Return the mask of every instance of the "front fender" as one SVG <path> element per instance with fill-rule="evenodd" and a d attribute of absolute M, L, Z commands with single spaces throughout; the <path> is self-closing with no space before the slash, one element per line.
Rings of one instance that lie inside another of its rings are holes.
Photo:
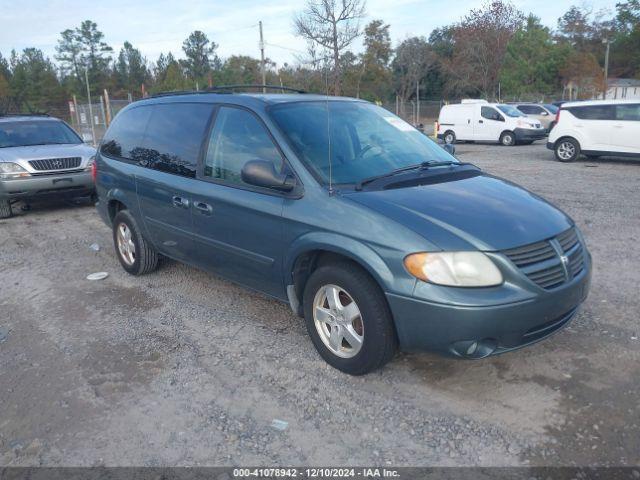
<path fill-rule="evenodd" d="M 331 232 L 310 232 L 296 239 L 291 245 L 285 258 L 285 283 L 290 286 L 293 282 L 293 269 L 296 259 L 301 255 L 313 251 L 321 250 L 336 253 L 351 259 L 356 262 L 369 272 L 383 289 L 387 291 L 394 281 L 394 275 L 382 258 L 373 248 L 358 240 Z"/>

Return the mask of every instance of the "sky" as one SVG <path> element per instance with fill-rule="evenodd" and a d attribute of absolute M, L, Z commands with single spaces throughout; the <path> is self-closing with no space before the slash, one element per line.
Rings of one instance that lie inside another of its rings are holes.
<path fill-rule="evenodd" d="M 105 40 L 117 53 L 126 40 L 138 47 L 150 62 L 155 61 L 160 53 L 172 52 L 176 57 L 182 57 L 181 42 L 194 30 L 201 30 L 219 45 L 218 55 L 223 58 L 236 54 L 249 55 L 260 58 L 258 21 L 262 20 L 266 45 L 266 55 L 280 66 L 284 63 L 296 63 L 296 56 L 304 52 L 306 45 L 304 40 L 293 35 L 292 16 L 304 8 L 304 0 L 77 0 L 0 0 L 0 51 L 6 58 L 12 49 L 21 50 L 27 47 L 41 48 L 53 60 L 60 31 L 78 26 L 83 20 L 92 19 L 105 35 Z M 365 23 L 373 19 L 382 19 L 391 26 L 390 31 L 394 46 L 410 36 L 428 36 L 433 29 L 456 22 L 471 9 L 482 5 L 483 0 L 367 0 Z M 534 13 L 548 26 L 555 28 L 559 17 L 574 3 L 596 11 L 607 9 L 613 14 L 616 0 L 519 0 L 513 0 L 516 7 L 526 13 Z M 361 41 L 353 47 L 356 52 L 361 50 Z"/>

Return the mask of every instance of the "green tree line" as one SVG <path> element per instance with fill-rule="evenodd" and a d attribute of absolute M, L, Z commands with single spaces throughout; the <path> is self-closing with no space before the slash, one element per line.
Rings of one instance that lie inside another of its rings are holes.
<path fill-rule="evenodd" d="M 360 28 L 358 21 L 366 15 L 364 0 L 350 0 L 350 15 L 323 26 L 318 19 L 331 4 L 325 0 L 307 0 L 307 9 L 294 16 L 295 33 L 306 41 L 307 52 L 295 61 L 278 66 L 266 59 L 267 83 L 294 87 L 316 92 L 338 93 L 380 102 L 411 101 L 418 95 L 423 99 L 473 97 L 494 98 L 538 98 L 566 95 L 569 88 L 577 98 L 592 98 L 604 88 L 603 70 L 606 40 L 611 44 L 609 76 L 640 78 L 640 0 L 619 1 L 612 12 L 595 12 L 583 6 L 573 6 L 559 18 L 555 28 L 546 27 L 534 14 L 526 15 L 506 0 L 488 1 L 479 8 L 471 10 L 458 22 L 435 29 L 429 35 L 406 38 L 394 46 L 389 35 L 390 25 L 376 18 Z M 95 22 L 86 19 L 80 26 L 61 32 L 53 60 L 35 47 L 0 55 L 0 111 L 50 110 L 65 105 L 72 95 L 85 99 L 87 78 L 93 94 L 100 94 L 106 88 L 113 98 L 139 97 L 162 91 L 201 89 L 214 85 L 252 83 L 261 83 L 261 64 L 259 59 L 240 54 L 221 59 L 217 53 L 219 45 L 201 31 L 193 31 L 183 42 L 180 58 L 167 51 L 152 62 L 128 40 L 117 53 L 109 44 Z M 352 41 L 361 36 L 364 47 L 361 53 L 354 53 Z"/>

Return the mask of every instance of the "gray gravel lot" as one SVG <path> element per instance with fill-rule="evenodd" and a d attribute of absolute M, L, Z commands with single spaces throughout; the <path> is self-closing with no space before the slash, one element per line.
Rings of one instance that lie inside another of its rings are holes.
<path fill-rule="evenodd" d="M 591 295 L 570 327 L 546 341 L 523 350 L 480 361 L 459 361 L 428 354 L 402 354 L 381 371 L 354 379 L 328 367 L 315 352 L 300 320 L 291 314 L 288 307 L 190 267 L 165 260 L 157 272 L 139 279 L 125 274 L 114 255 L 110 232 L 91 207 L 63 203 L 34 205 L 33 211 L 0 222 L 0 330 L 8 328 L 6 340 L 0 340 L 0 465 L 227 465 L 231 464 L 292 465 L 640 465 L 640 242 L 640 162 L 605 160 L 559 164 L 540 141 L 536 145 L 510 148 L 486 145 L 457 145 L 459 158 L 521 184 L 557 204 L 576 220 L 586 237 L 595 262 Z M 97 283 L 85 280 L 86 274 L 106 270 L 110 277 Z M 284 432 L 270 426 L 274 418 L 289 422 Z M 88 248 L 94 242 L 102 246 L 98 253 Z"/>

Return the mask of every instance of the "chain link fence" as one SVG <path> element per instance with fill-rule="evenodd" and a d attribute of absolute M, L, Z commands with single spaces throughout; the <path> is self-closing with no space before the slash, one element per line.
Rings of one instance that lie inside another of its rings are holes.
<path fill-rule="evenodd" d="M 107 129 L 110 122 L 120 110 L 130 103 L 130 100 L 120 100 L 110 99 L 107 103 L 104 96 L 100 96 L 98 103 L 78 103 L 75 101 L 69 101 L 69 115 L 71 124 L 86 143 L 90 143 L 96 145 L 101 141 Z"/>

